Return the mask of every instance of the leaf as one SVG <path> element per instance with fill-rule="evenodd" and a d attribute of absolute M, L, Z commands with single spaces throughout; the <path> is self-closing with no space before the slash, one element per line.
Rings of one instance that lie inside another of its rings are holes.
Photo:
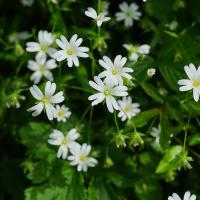
<path fill-rule="evenodd" d="M 179 36 L 174 32 L 168 31 L 164 31 L 164 32 L 174 38 L 179 38 Z"/>
<path fill-rule="evenodd" d="M 169 145 L 170 138 L 171 132 L 170 123 L 169 125 L 168 117 L 166 112 L 162 111 L 160 114 L 160 119 L 161 131 L 159 141 L 160 145 L 163 150 L 167 148 Z"/>
<path fill-rule="evenodd" d="M 152 108 L 154 109 L 149 109 L 151 110 L 144 111 L 140 113 L 136 116 L 127 122 L 127 125 L 130 126 L 131 126 L 131 123 L 135 123 L 133 124 L 137 127 L 142 127 L 146 125 L 152 118 L 158 115 L 160 111 L 159 110 L 158 108 Z"/>
<path fill-rule="evenodd" d="M 156 86 L 155 88 L 152 84 L 148 83 L 142 83 L 141 86 L 146 93 L 153 99 L 159 103 L 163 104 L 164 103 L 162 98 L 158 92 Z"/>
<path fill-rule="evenodd" d="M 178 145 L 174 146 L 173 146 L 169 149 L 168 149 L 166 153 L 162 159 L 159 163 L 157 167 L 156 172 L 157 174 L 164 173 L 169 172 L 167 171 L 172 171 L 176 170 L 181 167 L 181 155 L 184 151 L 184 148 L 182 146 Z"/>

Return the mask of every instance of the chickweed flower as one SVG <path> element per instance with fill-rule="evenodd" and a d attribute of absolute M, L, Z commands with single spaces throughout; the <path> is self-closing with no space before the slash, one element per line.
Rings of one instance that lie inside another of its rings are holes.
<path fill-rule="evenodd" d="M 78 57 L 83 57 L 85 58 L 89 56 L 87 55 L 89 54 L 85 53 L 89 51 L 89 48 L 85 47 L 80 47 L 81 44 L 83 40 L 82 38 L 78 38 L 78 36 L 79 35 L 75 34 L 71 37 L 70 41 L 67 40 L 65 36 L 61 35 L 59 40 L 58 38 L 56 41 L 57 45 L 63 50 L 59 50 L 54 54 L 54 58 L 59 62 L 64 60 L 67 59 L 68 67 L 72 67 L 74 64 L 77 68 L 79 65 L 79 61 Z"/>
<path fill-rule="evenodd" d="M 34 82 L 34 84 L 38 84 L 43 76 L 49 80 L 49 81 L 53 81 L 53 75 L 50 71 L 51 69 L 55 69 L 57 66 L 57 65 L 54 59 L 46 60 L 46 55 L 44 54 L 38 54 L 35 59 L 37 60 L 35 61 L 32 60 L 28 61 L 28 68 L 33 71 L 35 72 L 31 75 L 30 80 Z"/>
<path fill-rule="evenodd" d="M 71 112 L 69 111 L 69 107 L 68 109 L 65 105 L 59 106 L 61 105 L 56 105 L 57 117 L 57 121 L 61 121 L 66 122 L 67 119 L 71 116 Z"/>
<path fill-rule="evenodd" d="M 149 68 L 147 71 L 147 75 L 150 77 L 154 76 L 156 72 L 156 69 L 154 68 Z"/>
<path fill-rule="evenodd" d="M 121 2 L 123 3 L 119 4 L 119 7 L 121 11 L 116 13 L 116 20 L 119 21 L 124 21 L 125 26 L 127 27 L 131 27 L 133 25 L 133 21 L 135 20 L 139 20 L 142 14 L 138 10 L 139 6 L 135 3 L 131 3 L 129 6 L 126 2 Z"/>
<path fill-rule="evenodd" d="M 196 200 L 196 195 L 192 194 L 188 191 L 186 192 L 185 192 L 183 200 Z M 168 198 L 168 200 L 181 200 L 180 196 L 176 193 L 173 193 L 171 197 L 170 195 Z"/>
<path fill-rule="evenodd" d="M 120 107 L 120 112 L 118 113 L 118 117 L 121 118 L 122 121 L 125 121 L 126 119 L 130 119 L 135 116 L 141 111 L 139 107 L 141 105 L 138 103 L 132 103 L 132 99 L 129 95 L 128 97 L 123 97 L 122 100 L 118 100 L 118 103 Z"/>
<path fill-rule="evenodd" d="M 49 81 L 46 84 L 45 88 L 45 92 L 44 95 L 38 87 L 39 86 L 33 85 L 30 89 L 30 91 L 33 97 L 38 101 L 35 106 L 32 107 L 27 110 L 29 112 L 33 112 L 32 115 L 33 117 L 40 115 L 43 109 L 44 109 L 46 113 L 49 120 L 54 120 L 52 119 L 57 117 L 56 107 L 55 109 L 54 104 L 57 104 L 63 102 L 64 100 L 63 92 L 61 91 L 54 95 L 54 94 L 56 90 L 56 84 Z"/>
<path fill-rule="evenodd" d="M 112 82 L 115 85 L 123 85 L 123 78 L 125 78 L 129 80 L 133 78 L 132 77 L 129 73 L 132 73 L 134 70 L 130 68 L 126 67 L 124 67 L 125 63 L 126 63 L 127 59 L 126 57 L 122 57 L 121 55 L 117 55 L 114 60 L 114 62 L 112 62 L 110 58 L 106 56 L 104 56 L 102 57 L 104 58 L 99 60 L 99 63 L 104 69 L 105 67 L 105 71 L 101 72 L 99 75 L 100 78 L 104 78 L 105 76 L 105 80 L 104 81 L 108 83 L 108 82 Z"/>
<path fill-rule="evenodd" d="M 54 130 L 53 133 L 50 134 L 49 138 L 48 143 L 52 145 L 56 145 L 59 146 L 58 152 L 57 153 L 57 157 L 59 158 L 66 159 L 68 155 L 68 151 L 76 144 L 76 141 L 75 141 L 79 136 L 79 134 L 75 128 L 73 129 L 72 129 L 64 135 L 61 131 L 57 130 Z"/>
<path fill-rule="evenodd" d="M 53 34 L 47 31 L 42 31 L 41 29 L 38 33 L 38 41 L 40 42 L 27 42 L 26 44 L 27 48 L 26 46 L 26 51 L 31 52 L 38 52 L 39 55 L 43 54 L 47 54 L 52 57 L 53 57 L 54 52 L 55 54 L 56 49 L 51 47 L 52 43 L 53 43 L 55 38 Z"/>
<path fill-rule="evenodd" d="M 179 89 L 180 91 L 184 91 L 193 90 L 193 97 L 196 102 L 199 100 L 200 90 L 200 68 L 199 66 L 197 70 L 193 64 L 189 64 L 189 66 L 186 65 L 184 68 L 185 72 L 187 75 L 189 79 L 182 79 L 178 81 L 178 84 L 181 85 Z"/>
<path fill-rule="evenodd" d="M 85 15 L 95 20 L 97 24 L 98 28 L 99 27 L 103 24 L 102 23 L 110 20 L 110 17 L 106 17 L 106 13 L 103 12 L 99 13 L 99 16 L 97 13 L 93 8 L 89 7 L 87 11 L 85 11 Z"/>
<path fill-rule="evenodd" d="M 159 143 L 160 134 L 161 132 L 161 127 L 159 123 L 158 127 L 152 127 L 150 134 L 151 136 L 155 138 L 155 142 L 158 143 Z"/>
<path fill-rule="evenodd" d="M 114 84 L 110 82 L 103 82 L 98 76 L 94 76 L 94 81 L 89 81 L 89 84 L 90 86 L 98 91 L 99 92 L 90 96 L 89 96 L 88 100 L 93 101 L 92 104 L 92 106 L 96 105 L 100 103 L 105 100 L 106 102 L 107 107 L 109 111 L 109 112 L 113 113 L 114 109 L 119 110 L 119 107 L 117 102 L 114 96 L 126 96 L 129 94 L 126 92 L 128 88 L 125 86 L 114 86 Z"/>
<path fill-rule="evenodd" d="M 139 56 L 144 55 L 145 55 L 149 54 L 150 50 L 150 46 L 148 44 L 144 44 L 139 46 L 137 45 L 127 44 L 123 44 L 123 46 L 129 53 L 129 59 L 132 61 L 137 61 L 139 57 Z"/>
<path fill-rule="evenodd" d="M 97 160 L 94 158 L 89 156 L 91 150 L 91 146 L 85 143 L 82 145 L 78 144 L 73 145 L 73 147 L 71 149 L 72 156 L 71 154 L 68 158 L 69 162 L 70 160 L 70 165 L 75 166 L 77 165 L 77 171 L 82 171 L 86 172 L 88 168 L 89 167 L 93 167 L 97 164 Z"/>

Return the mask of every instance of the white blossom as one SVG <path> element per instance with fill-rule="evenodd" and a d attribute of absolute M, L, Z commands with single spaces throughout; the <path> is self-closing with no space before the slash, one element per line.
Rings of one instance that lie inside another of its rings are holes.
<path fill-rule="evenodd" d="M 44 54 L 38 54 L 35 59 L 37 60 L 35 61 L 32 60 L 28 61 L 28 65 L 27 67 L 31 70 L 35 72 L 31 75 L 30 80 L 37 84 L 39 83 L 42 77 L 43 76 L 49 80 L 49 81 L 53 81 L 53 74 L 49 71 L 56 68 L 57 66 L 57 65 L 54 59 L 46 60 L 46 55 Z"/>
<path fill-rule="evenodd" d="M 156 70 L 155 68 L 150 68 L 147 70 L 147 75 L 150 77 L 152 77 L 154 74 L 155 76 Z"/>
<path fill-rule="evenodd" d="M 147 44 L 143 44 L 139 46 L 137 45 L 127 44 L 123 44 L 123 46 L 127 51 L 128 49 L 129 55 L 129 59 L 132 61 L 137 61 L 140 55 L 145 55 L 149 54 L 150 50 L 150 46 Z"/>
<path fill-rule="evenodd" d="M 159 123 L 158 127 L 152 127 L 150 134 L 151 136 L 155 138 L 155 142 L 158 143 L 159 143 L 160 135 L 161 131 L 161 127 Z"/>
<path fill-rule="evenodd" d="M 199 66 L 197 70 L 193 64 L 189 64 L 189 66 L 186 65 L 184 68 L 185 72 L 187 75 L 189 79 L 182 79 L 178 81 L 178 84 L 181 85 L 179 89 L 180 91 L 184 91 L 193 90 L 193 97 L 196 102 L 199 100 L 200 90 L 200 68 Z"/>
<path fill-rule="evenodd" d="M 36 105 L 32 107 L 27 110 L 29 112 L 33 112 L 32 115 L 33 117 L 40 115 L 43 109 L 44 109 L 46 113 L 49 120 L 52 120 L 57 117 L 56 109 L 53 104 L 57 104 L 63 102 L 64 100 L 63 92 L 61 91 L 54 95 L 54 94 L 56 90 L 56 84 L 49 81 L 46 84 L 45 88 L 45 92 L 44 95 L 38 87 L 39 86 L 33 85 L 30 89 L 30 91 L 32 95 L 37 101 Z"/>
<path fill-rule="evenodd" d="M 27 42 L 26 44 L 27 48 L 26 46 L 26 51 L 31 52 L 38 52 L 39 55 L 43 54 L 47 54 L 52 57 L 53 57 L 54 52 L 55 54 L 56 49 L 51 47 L 52 43 L 53 43 L 55 38 L 53 34 L 47 31 L 43 31 L 41 29 L 38 33 L 38 42 Z"/>
<path fill-rule="evenodd" d="M 94 81 L 89 81 L 89 84 L 90 86 L 98 91 L 99 92 L 90 96 L 89 96 L 88 100 L 93 101 L 92 104 L 92 106 L 96 105 L 100 103 L 105 100 L 106 102 L 107 107 L 109 111 L 109 112 L 113 113 L 114 109 L 119 110 L 119 107 L 117 102 L 114 96 L 126 96 L 129 94 L 126 92 L 128 88 L 125 86 L 114 86 L 112 82 L 103 82 L 98 76 L 94 76 Z"/>
<path fill-rule="evenodd" d="M 102 72 L 99 75 L 100 78 L 104 78 L 105 76 L 105 82 L 111 82 L 115 85 L 123 85 L 123 78 L 125 78 L 129 80 L 133 78 L 132 77 L 130 74 L 127 73 L 132 73 L 133 71 L 133 69 L 126 67 L 124 67 L 125 63 L 126 63 L 127 59 L 126 57 L 122 57 L 121 55 L 117 55 L 114 60 L 114 62 L 112 62 L 110 58 L 106 56 L 104 56 L 102 57 L 104 58 L 99 60 L 99 64 L 106 70 Z"/>
<path fill-rule="evenodd" d="M 106 13 L 102 12 L 101 11 L 98 15 L 97 13 L 93 8 L 89 7 L 88 8 L 86 12 L 85 10 L 85 15 L 95 20 L 97 24 L 98 28 L 99 27 L 103 24 L 102 23 L 110 20 L 110 17 L 106 17 Z"/>
<path fill-rule="evenodd" d="M 118 103 L 120 107 L 120 112 L 118 113 L 118 117 L 121 118 L 122 121 L 125 121 L 126 119 L 130 119 L 135 116 L 141 111 L 139 107 L 141 105 L 138 103 L 132 103 L 132 99 L 129 95 L 128 97 L 123 97 L 122 100 L 118 100 Z"/>
<path fill-rule="evenodd" d="M 89 156 L 91 150 L 91 146 L 85 143 L 83 145 L 77 144 L 74 145 L 71 149 L 71 151 L 72 155 L 68 157 L 69 162 L 70 160 L 70 165 L 75 166 L 77 165 L 77 169 L 78 171 L 82 171 L 86 172 L 88 168 L 89 167 L 93 167 L 97 164 L 97 160 L 94 158 Z"/>
<path fill-rule="evenodd" d="M 125 26 L 130 27 L 133 25 L 133 21 L 135 20 L 139 20 L 142 14 L 138 10 L 139 6 L 135 3 L 131 3 L 129 6 L 126 2 L 121 2 L 123 3 L 119 4 L 120 12 L 117 12 L 116 15 L 116 20 L 119 21 L 124 21 Z"/>
<path fill-rule="evenodd" d="M 71 115 L 71 111 L 69 111 L 69 108 L 64 105 L 60 106 L 61 105 L 56 105 L 57 117 L 57 121 L 61 121 L 66 122 L 66 121 Z"/>
<path fill-rule="evenodd" d="M 74 128 L 65 134 L 62 134 L 64 133 L 58 130 L 54 130 L 50 135 L 49 138 L 48 143 L 52 145 L 56 145 L 59 146 L 58 152 L 57 153 L 57 157 L 59 158 L 66 159 L 68 155 L 68 151 L 76 144 L 76 141 L 75 141 L 79 136 L 79 134 L 75 128 Z"/>
<path fill-rule="evenodd" d="M 71 37 L 70 41 L 67 40 L 65 36 L 61 35 L 59 40 L 58 38 L 56 41 L 57 45 L 63 50 L 58 50 L 54 55 L 55 59 L 60 62 L 66 59 L 67 59 L 68 65 L 68 67 L 72 67 L 74 64 L 77 68 L 79 65 L 79 61 L 78 57 L 83 57 L 85 58 L 89 56 L 87 55 L 89 54 L 85 53 L 89 51 L 89 48 L 80 46 L 83 40 L 82 38 L 78 38 L 78 36 L 79 35 L 75 34 Z"/>
<path fill-rule="evenodd" d="M 192 194 L 191 196 L 191 194 L 188 190 L 187 192 L 185 192 L 183 200 L 196 200 L 196 195 Z M 173 193 L 171 197 L 170 195 L 168 198 L 168 200 L 181 200 L 181 199 L 177 193 Z"/>

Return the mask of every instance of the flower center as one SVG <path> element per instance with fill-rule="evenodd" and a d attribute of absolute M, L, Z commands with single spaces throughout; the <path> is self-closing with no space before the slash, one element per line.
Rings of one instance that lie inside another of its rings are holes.
<path fill-rule="evenodd" d="M 130 50 L 130 52 L 134 53 L 137 52 L 137 46 L 132 46 Z"/>
<path fill-rule="evenodd" d="M 87 159 L 86 156 L 81 156 L 80 155 L 79 160 L 83 162 L 84 161 Z"/>
<path fill-rule="evenodd" d="M 104 89 L 104 94 L 105 96 L 109 96 L 111 94 L 110 90 L 106 89 L 105 91 Z"/>
<path fill-rule="evenodd" d="M 59 111 L 58 114 L 58 116 L 63 117 L 65 113 L 64 111 Z"/>
<path fill-rule="evenodd" d="M 73 55 L 74 54 L 74 50 L 70 48 L 71 49 L 67 49 L 67 51 L 66 51 L 68 55 Z"/>
<path fill-rule="evenodd" d="M 199 81 L 193 81 L 193 85 L 192 83 L 193 87 L 198 87 L 200 85 Z"/>
<path fill-rule="evenodd" d="M 131 111 L 131 107 L 128 105 L 126 105 L 123 110 L 124 110 L 125 114 L 126 113 Z"/>
<path fill-rule="evenodd" d="M 118 71 L 115 69 L 112 70 L 112 75 L 117 75 Z"/>
<path fill-rule="evenodd" d="M 44 103 L 48 102 L 48 98 L 44 96 L 41 101 Z"/>
<path fill-rule="evenodd" d="M 67 137 L 64 137 L 61 142 L 61 143 L 65 145 L 66 143 L 67 145 L 68 141 Z"/>
<path fill-rule="evenodd" d="M 132 16 L 132 12 L 131 11 L 127 11 L 125 15 L 127 16 L 125 17 L 131 17 Z"/>
<path fill-rule="evenodd" d="M 46 71 L 46 67 L 43 65 L 39 65 L 39 69 L 41 73 L 44 73 Z"/>
<path fill-rule="evenodd" d="M 46 52 L 47 50 L 48 49 L 46 45 L 41 45 L 40 49 L 42 50 L 40 51 Z"/>

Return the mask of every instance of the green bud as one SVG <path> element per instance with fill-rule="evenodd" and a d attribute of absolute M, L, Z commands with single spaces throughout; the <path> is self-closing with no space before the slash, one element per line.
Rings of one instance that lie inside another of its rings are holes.
<path fill-rule="evenodd" d="M 114 165 L 113 161 L 112 160 L 109 156 L 107 156 L 104 162 L 104 166 L 105 168 L 109 168 Z"/>
<path fill-rule="evenodd" d="M 193 161 L 192 157 L 187 156 L 187 151 L 184 151 L 182 156 L 181 159 L 181 167 L 182 167 L 186 170 L 187 169 L 191 169 L 192 167 L 190 163 L 189 162 Z"/>
<path fill-rule="evenodd" d="M 139 132 L 136 132 L 132 133 L 129 144 L 130 146 L 134 146 L 134 147 L 142 145 L 140 146 L 142 146 L 144 142 L 142 138 L 142 136 L 143 134 Z"/>
<path fill-rule="evenodd" d="M 18 56 L 22 56 L 24 54 L 24 50 L 22 46 L 20 44 L 16 44 L 15 47 L 14 51 L 15 49 L 15 54 Z"/>
<path fill-rule="evenodd" d="M 123 133 L 118 133 L 118 134 L 114 136 L 114 141 L 117 147 L 117 148 L 121 147 L 125 148 L 126 146 L 126 139 L 128 139 L 128 136 L 121 134 Z"/>

